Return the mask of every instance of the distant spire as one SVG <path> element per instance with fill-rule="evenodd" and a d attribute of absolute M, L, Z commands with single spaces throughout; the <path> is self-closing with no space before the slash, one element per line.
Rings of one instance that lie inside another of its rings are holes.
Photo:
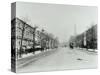
<path fill-rule="evenodd" d="M 74 34 L 76 37 L 77 34 L 77 30 L 76 32 L 77 28 L 76 30 L 76 24 L 74 24 Z"/>

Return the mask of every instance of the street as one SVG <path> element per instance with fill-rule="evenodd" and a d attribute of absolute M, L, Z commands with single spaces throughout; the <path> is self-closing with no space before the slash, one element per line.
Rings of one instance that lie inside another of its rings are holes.
<path fill-rule="evenodd" d="M 86 50 L 72 49 L 65 47 L 64 48 L 60 48 L 45 52 L 39 54 L 34 56 L 30 56 L 26 58 L 21 59 L 17 61 L 17 67 L 18 65 L 17 70 L 17 72 L 31 72 L 42 71 L 46 71 L 59 70 L 63 70 L 67 69 L 65 70 L 76 69 L 84 69 L 93 68 L 97 68 L 97 54 L 92 52 L 87 52 Z"/>

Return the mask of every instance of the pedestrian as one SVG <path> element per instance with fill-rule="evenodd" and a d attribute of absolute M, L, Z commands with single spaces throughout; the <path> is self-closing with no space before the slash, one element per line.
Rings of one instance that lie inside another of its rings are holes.
<path fill-rule="evenodd" d="M 70 48 L 73 49 L 73 43 L 70 43 Z"/>

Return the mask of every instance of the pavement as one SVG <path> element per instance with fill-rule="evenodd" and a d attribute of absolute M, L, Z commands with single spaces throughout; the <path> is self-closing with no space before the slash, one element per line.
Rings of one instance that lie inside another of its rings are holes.
<path fill-rule="evenodd" d="M 17 61 L 16 65 L 18 65 L 15 67 L 20 68 L 27 65 L 32 61 L 32 62 L 37 60 L 42 57 L 43 59 L 43 57 L 51 54 L 55 52 L 57 49 L 51 49 L 53 50 L 49 49 L 50 50 L 42 52 L 36 51 L 35 54 L 31 53 L 24 55 L 23 56 L 23 57 L 17 60 L 15 61 Z"/>
<path fill-rule="evenodd" d="M 97 53 L 91 52 L 85 51 L 87 50 L 72 49 L 65 47 L 67 48 L 61 48 L 50 50 L 46 52 L 41 53 L 34 56 L 35 55 L 31 56 L 18 60 L 17 63 L 17 72 L 22 72 L 20 73 L 25 72 L 34 72 L 43 71 L 47 71 L 62 70 L 66 70 L 81 69 L 87 69 L 92 68 L 90 69 L 97 68 L 97 55 L 98 57 Z"/>

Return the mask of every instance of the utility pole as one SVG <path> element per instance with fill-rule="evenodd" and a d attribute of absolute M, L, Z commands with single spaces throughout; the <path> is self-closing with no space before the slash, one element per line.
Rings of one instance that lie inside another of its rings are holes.
<path fill-rule="evenodd" d="M 77 34 L 76 24 L 74 24 L 74 38 L 76 38 Z M 74 48 L 76 45 L 76 41 L 78 40 L 74 40 Z"/>

